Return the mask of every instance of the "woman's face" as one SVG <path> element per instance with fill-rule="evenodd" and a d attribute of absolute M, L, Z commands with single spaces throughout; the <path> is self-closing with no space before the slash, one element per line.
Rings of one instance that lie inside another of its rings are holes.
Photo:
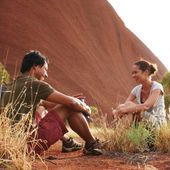
<path fill-rule="evenodd" d="M 137 83 L 139 84 L 143 83 L 147 78 L 148 80 L 149 74 L 148 76 L 148 71 L 146 70 L 147 71 L 142 71 L 141 68 L 140 70 L 138 65 L 133 65 L 132 70 L 132 76 Z"/>

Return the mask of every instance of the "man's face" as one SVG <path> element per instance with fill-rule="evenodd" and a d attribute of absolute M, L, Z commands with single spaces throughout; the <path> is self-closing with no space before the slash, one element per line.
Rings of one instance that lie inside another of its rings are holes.
<path fill-rule="evenodd" d="M 48 77 L 48 72 L 47 74 L 48 69 L 48 65 L 46 61 L 45 64 L 42 66 L 35 66 L 35 70 L 34 74 L 35 78 L 38 78 L 36 79 L 44 81 L 44 79 Z"/>

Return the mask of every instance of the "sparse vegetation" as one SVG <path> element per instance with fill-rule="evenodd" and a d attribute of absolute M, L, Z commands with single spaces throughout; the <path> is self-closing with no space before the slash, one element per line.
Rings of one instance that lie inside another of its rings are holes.
<path fill-rule="evenodd" d="M 28 152 L 27 142 L 28 143 L 30 132 L 30 127 L 32 126 L 28 126 L 27 130 L 25 129 L 25 125 L 28 121 L 29 117 L 29 113 L 21 120 L 16 124 L 12 124 L 10 119 L 7 117 L 8 107 L 4 109 L 4 110 L 0 115 L 0 168 L 15 170 L 16 169 L 27 170 L 32 169 L 32 163 L 35 159 L 35 155 L 33 151 L 29 150 Z"/>
<path fill-rule="evenodd" d="M 4 84 L 5 82 L 5 84 L 9 82 L 9 74 L 5 68 L 0 61 L 0 84 Z"/>
<path fill-rule="evenodd" d="M 164 127 L 161 128 L 159 132 L 158 130 L 158 135 L 156 136 L 155 145 L 158 151 L 164 153 L 170 153 L 170 122 L 168 122 L 168 125 Z"/>
<path fill-rule="evenodd" d="M 96 116 L 98 121 L 94 120 L 91 126 L 96 137 L 98 137 L 107 143 L 103 146 L 106 151 L 113 151 L 135 153 L 142 153 L 146 151 L 148 152 L 150 148 L 149 149 L 150 145 L 154 145 L 156 151 L 170 153 L 170 142 L 169 144 L 170 136 L 170 123 L 169 121 L 168 126 L 164 127 L 163 128 L 162 126 L 160 130 L 152 129 L 154 130 L 148 130 L 148 126 L 142 122 L 137 125 L 139 126 L 132 126 L 128 128 L 123 125 L 121 121 L 108 123 L 107 118 L 106 116 L 100 116 L 95 111 L 95 115 L 94 116 L 92 111 L 92 114 L 93 120 Z"/>
<path fill-rule="evenodd" d="M 9 105 L 5 108 L 1 107 L 0 122 L 0 168 L 4 169 L 19 170 L 17 169 L 24 170 L 28 170 L 32 169 L 32 164 L 35 159 L 35 155 L 33 151 L 32 150 L 28 150 L 28 142 L 35 142 L 33 141 L 35 140 L 30 138 L 31 128 L 30 116 L 33 115 L 30 113 L 25 115 L 22 120 L 21 120 L 16 124 L 12 123 L 13 117 L 8 118 L 9 111 L 11 107 Z M 0 84 L 1 86 L 9 82 L 9 75 L 4 66 L 0 63 Z M 26 129 L 26 124 L 28 125 Z"/>
<path fill-rule="evenodd" d="M 165 92 L 165 96 L 164 94 L 165 97 L 164 96 L 165 99 L 165 107 L 167 114 L 170 114 L 169 112 L 170 104 L 170 72 L 166 72 L 162 79 L 161 78 L 160 82 L 163 86 Z"/>

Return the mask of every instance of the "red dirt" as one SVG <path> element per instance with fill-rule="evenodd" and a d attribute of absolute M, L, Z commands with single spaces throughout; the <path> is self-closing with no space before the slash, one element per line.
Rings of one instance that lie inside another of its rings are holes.
<path fill-rule="evenodd" d="M 105 154 L 101 156 L 83 156 L 82 151 L 78 151 L 70 153 L 61 153 L 60 150 L 60 145 L 56 144 L 54 146 L 50 148 L 46 155 L 47 158 L 50 155 L 56 156 L 57 160 L 52 160 L 44 161 L 46 165 L 46 168 L 44 164 L 37 160 L 34 164 L 33 166 L 33 170 L 44 169 L 48 168 L 50 170 L 96 170 L 94 169 L 101 170 L 169 170 L 170 168 L 170 155 L 164 154 L 152 153 L 138 154 L 124 155 L 116 153 L 114 154 Z M 138 159 L 141 158 L 143 159 Z"/>
<path fill-rule="evenodd" d="M 82 92 L 86 95 L 90 105 L 97 105 L 104 113 L 111 113 L 111 108 L 125 100 L 135 83 L 131 77 L 131 67 L 132 63 L 142 57 L 150 61 L 158 64 L 159 70 L 157 79 L 162 77 L 166 70 L 164 66 L 152 52 L 130 31 L 126 27 L 109 3 L 105 0 L 50 0 L 46 1 L 38 0 L 9 0 L 1 0 L 0 21 L 0 61 L 5 64 L 12 76 L 13 76 L 19 71 L 19 67 L 22 56 L 30 49 L 37 49 L 49 57 L 50 61 L 49 74 L 49 82 L 60 91 L 69 94 L 73 94 Z"/>

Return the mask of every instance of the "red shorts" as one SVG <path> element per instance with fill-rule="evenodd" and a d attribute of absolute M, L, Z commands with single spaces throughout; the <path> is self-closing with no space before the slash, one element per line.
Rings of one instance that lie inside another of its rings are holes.
<path fill-rule="evenodd" d="M 32 137 L 36 139 L 40 139 L 38 143 L 36 144 L 31 144 L 31 146 L 35 151 L 36 153 L 40 154 L 44 151 L 48 149 L 50 146 L 63 137 L 64 134 L 68 132 L 68 131 L 58 115 L 55 111 L 49 111 L 44 118 L 42 118 L 39 122 L 37 126 L 39 126 L 38 127 L 37 131 L 33 134 L 32 133 Z"/>

